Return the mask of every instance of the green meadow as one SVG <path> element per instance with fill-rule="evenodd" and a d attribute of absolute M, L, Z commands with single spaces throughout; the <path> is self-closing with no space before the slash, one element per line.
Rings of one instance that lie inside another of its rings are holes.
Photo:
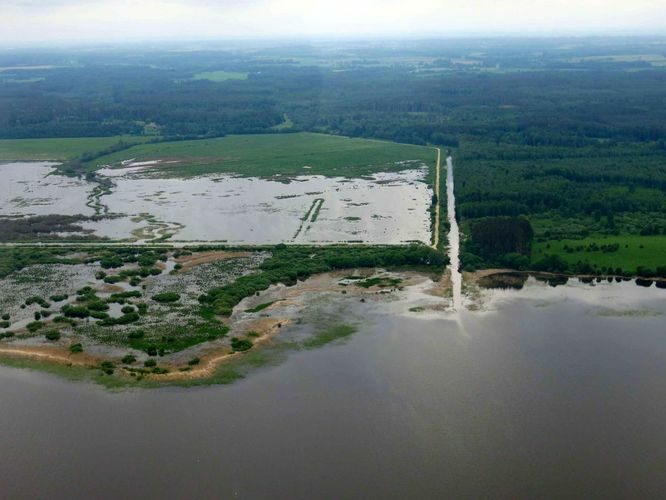
<path fill-rule="evenodd" d="M 621 268 L 624 272 L 635 273 L 639 266 L 653 270 L 661 266 L 666 266 L 666 235 L 655 236 L 624 235 L 614 236 L 609 235 L 576 239 L 555 240 L 533 243 L 532 261 L 535 262 L 547 255 L 558 255 L 570 264 L 574 264 L 580 261 L 587 262 L 600 268 Z M 602 250 L 592 251 L 587 250 L 591 244 L 595 244 L 599 247 L 618 244 L 619 248 L 615 251 L 606 252 Z"/>
<path fill-rule="evenodd" d="M 371 174 L 380 171 L 395 171 L 415 167 L 401 162 L 416 160 L 434 168 L 436 157 L 434 149 L 429 147 L 312 133 L 237 135 L 213 139 L 155 143 L 138 145 L 129 149 L 98 158 L 87 165 L 88 170 L 93 170 L 104 164 L 116 164 L 131 158 L 141 161 L 164 159 L 179 162 L 159 167 L 162 175 L 183 177 L 215 173 L 236 173 L 249 176 L 296 175 L 355 176 Z"/>
<path fill-rule="evenodd" d="M 114 136 L 110 137 L 60 138 L 32 139 L 0 139 L 0 161 L 52 160 L 57 161 L 65 161 L 74 159 L 84 153 L 102 150 L 121 141 L 139 143 L 147 141 L 151 137 L 131 136 Z"/>
<path fill-rule="evenodd" d="M 208 80 L 214 82 L 221 82 L 229 80 L 245 80 L 249 77 L 247 72 L 239 72 L 217 71 L 213 71 L 211 72 L 204 72 L 198 73 L 193 76 L 192 80 Z"/>

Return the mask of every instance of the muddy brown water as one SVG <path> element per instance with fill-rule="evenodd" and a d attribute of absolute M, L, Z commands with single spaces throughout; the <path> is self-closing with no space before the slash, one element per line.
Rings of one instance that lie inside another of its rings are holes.
<path fill-rule="evenodd" d="M 666 291 L 628 283 L 583 284 L 576 279 L 556 288 L 529 278 L 522 290 L 484 291 L 483 312 L 462 311 L 454 315 L 413 314 L 406 311 L 417 297 L 374 303 L 349 302 L 347 320 L 359 321 L 360 330 L 345 343 L 291 354 L 279 365 L 259 369 L 240 382 L 227 386 L 112 392 L 87 383 L 72 382 L 34 371 L 0 367 L 0 457 L 0 488 L 3 498 L 325 498 L 606 497 L 658 497 L 666 491 L 666 367 Z"/>

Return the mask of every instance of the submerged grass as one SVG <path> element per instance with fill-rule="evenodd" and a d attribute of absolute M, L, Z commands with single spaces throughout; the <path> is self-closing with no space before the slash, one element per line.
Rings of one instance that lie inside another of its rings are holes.
<path fill-rule="evenodd" d="M 347 338 L 357 331 L 357 327 L 349 325 L 338 325 L 327 330 L 320 332 L 313 337 L 302 342 L 302 346 L 306 349 L 312 349 L 324 346 L 333 342 Z"/>

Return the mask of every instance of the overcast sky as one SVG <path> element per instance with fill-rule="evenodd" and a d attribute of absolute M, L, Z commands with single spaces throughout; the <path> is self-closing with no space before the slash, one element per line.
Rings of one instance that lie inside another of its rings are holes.
<path fill-rule="evenodd" d="M 375 35 L 444 36 L 491 34 L 529 34 L 610 33 L 666 34 L 666 0 L 337 0 L 0 0 L 0 44 L 7 45 L 39 41 L 114 41 L 152 39 L 206 39 L 338 36 L 362 37 Z"/>

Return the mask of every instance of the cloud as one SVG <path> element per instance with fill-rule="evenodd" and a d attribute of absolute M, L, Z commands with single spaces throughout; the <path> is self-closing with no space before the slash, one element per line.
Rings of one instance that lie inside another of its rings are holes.
<path fill-rule="evenodd" d="M 528 34 L 626 30 L 639 32 L 663 30 L 666 26 L 666 4 L 661 0 L 506 0 L 217 0 L 1 0 L 3 13 L 0 17 L 0 43 L 46 40 L 100 40 L 212 38 L 338 35 L 343 36 L 421 34 L 425 36 L 438 35 L 521 33 Z"/>

